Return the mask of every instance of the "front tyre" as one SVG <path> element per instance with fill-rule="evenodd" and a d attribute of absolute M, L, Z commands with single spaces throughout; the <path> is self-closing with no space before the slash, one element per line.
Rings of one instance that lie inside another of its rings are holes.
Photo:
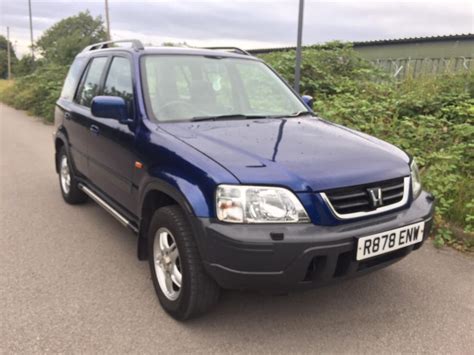
<path fill-rule="evenodd" d="M 79 189 L 78 184 L 76 180 L 72 170 L 70 161 L 64 147 L 62 147 L 59 152 L 58 155 L 59 179 L 59 183 L 62 195 L 65 201 L 69 204 L 77 204 L 84 203 L 87 199 L 87 195 Z"/>
<path fill-rule="evenodd" d="M 178 206 L 167 206 L 157 210 L 153 215 L 148 232 L 149 252 L 149 261 L 152 279 L 159 301 L 166 312 L 176 319 L 185 320 L 207 312 L 218 300 L 220 290 L 217 284 L 205 273 L 194 237 L 182 211 Z"/>

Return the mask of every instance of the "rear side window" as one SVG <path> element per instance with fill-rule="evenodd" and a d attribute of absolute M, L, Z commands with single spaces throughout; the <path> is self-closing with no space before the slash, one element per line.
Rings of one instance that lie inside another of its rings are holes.
<path fill-rule="evenodd" d="M 107 57 L 99 57 L 93 59 L 90 63 L 84 80 L 80 90 L 77 96 L 77 102 L 81 105 L 85 106 L 90 107 L 93 98 L 98 95 L 101 77 L 107 61 Z"/>
<path fill-rule="evenodd" d="M 70 68 L 61 93 L 61 98 L 68 100 L 72 100 L 74 96 L 75 92 L 81 76 L 86 58 L 82 57 L 83 58 L 76 58 Z"/>
<path fill-rule="evenodd" d="M 114 57 L 110 66 L 106 81 L 104 86 L 103 95 L 112 96 L 118 96 L 123 98 L 127 103 L 129 110 L 129 114 L 132 115 L 133 99 L 133 86 L 132 81 L 131 66 L 130 62 L 127 58 L 119 57 Z"/>

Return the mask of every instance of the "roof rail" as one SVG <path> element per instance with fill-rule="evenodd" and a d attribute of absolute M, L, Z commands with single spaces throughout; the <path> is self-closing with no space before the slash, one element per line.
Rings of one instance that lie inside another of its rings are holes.
<path fill-rule="evenodd" d="M 251 56 L 252 56 L 250 53 L 240 48 L 236 47 L 231 47 L 225 46 L 223 47 L 204 47 L 203 49 L 217 50 L 221 50 L 233 52 L 244 55 Z"/>
<path fill-rule="evenodd" d="M 109 41 L 101 42 L 90 45 L 84 48 L 82 52 L 84 52 L 101 49 L 107 48 L 111 48 L 110 47 L 109 45 L 117 43 L 131 43 L 131 47 L 136 51 L 142 50 L 145 48 L 144 47 L 141 41 L 136 39 L 124 39 L 126 40 L 121 40 Z"/>

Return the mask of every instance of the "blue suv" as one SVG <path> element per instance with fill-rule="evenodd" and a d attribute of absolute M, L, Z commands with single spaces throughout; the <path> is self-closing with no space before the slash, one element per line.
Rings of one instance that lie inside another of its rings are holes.
<path fill-rule="evenodd" d="M 313 113 L 310 97 L 301 97 L 264 62 L 237 48 L 145 48 L 138 40 L 130 40 L 131 47 L 117 47 L 114 42 L 99 43 L 85 48 L 76 58 L 70 69 L 55 111 L 55 159 L 62 196 L 67 203 L 76 204 L 92 199 L 137 235 L 137 252 L 139 260 L 148 260 L 156 293 L 163 308 L 175 318 L 183 320 L 206 312 L 218 299 L 220 289 L 264 289 L 278 292 L 315 287 L 370 272 L 399 260 L 420 247 L 428 235 L 433 219 L 433 196 L 422 190 L 416 162 L 403 151 L 376 138 L 324 120 Z"/>

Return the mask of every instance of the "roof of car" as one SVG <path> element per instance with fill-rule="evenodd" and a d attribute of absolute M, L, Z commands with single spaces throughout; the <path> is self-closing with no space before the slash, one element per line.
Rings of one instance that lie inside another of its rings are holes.
<path fill-rule="evenodd" d="M 211 56 L 228 57 L 243 58 L 247 59 L 254 57 L 247 54 L 243 54 L 224 50 L 210 49 L 205 48 L 171 47 L 145 47 L 142 52 L 146 54 L 169 54 L 188 55 Z"/>

